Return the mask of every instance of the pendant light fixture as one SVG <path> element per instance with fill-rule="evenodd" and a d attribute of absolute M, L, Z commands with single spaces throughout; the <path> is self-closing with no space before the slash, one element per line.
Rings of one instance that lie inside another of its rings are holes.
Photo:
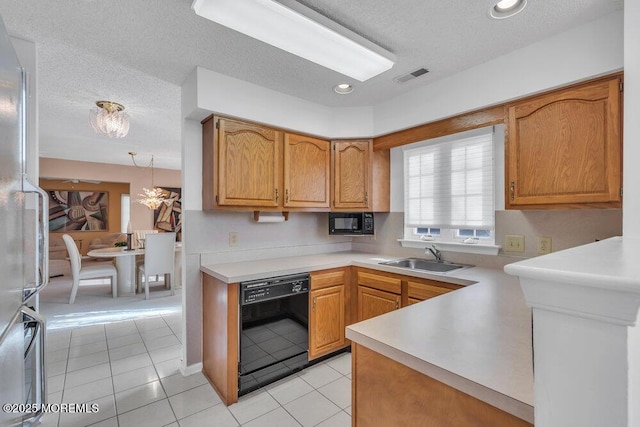
<path fill-rule="evenodd" d="M 132 159 L 134 166 L 138 168 L 151 168 L 151 189 L 143 188 L 142 190 L 144 194 L 137 194 L 140 198 L 135 201 L 146 206 L 151 210 L 156 210 L 163 202 L 168 205 L 171 204 L 172 200 L 166 199 L 161 188 L 154 187 L 154 168 L 153 166 L 154 158 L 152 154 L 149 165 L 145 166 L 138 166 L 135 160 L 136 152 L 128 152 Z"/>
<path fill-rule="evenodd" d="M 111 138 L 123 138 L 128 134 L 129 128 L 129 115 L 124 112 L 125 107 L 121 104 L 109 101 L 96 101 L 97 108 L 90 109 L 89 121 L 93 129 L 97 134 L 107 136 Z"/>

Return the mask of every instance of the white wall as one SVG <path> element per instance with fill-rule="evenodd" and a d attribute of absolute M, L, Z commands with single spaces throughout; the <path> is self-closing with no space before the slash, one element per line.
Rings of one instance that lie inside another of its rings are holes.
<path fill-rule="evenodd" d="M 624 105 L 624 146 L 623 183 L 624 187 L 623 216 L 623 234 L 627 237 L 640 237 L 640 168 L 636 165 L 640 157 L 640 23 L 640 1 L 626 1 L 625 5 L 624 30 L 624 66 L 625 72 Z"/>
<path fill-rule="evenodd" d="M 640 90 L 640 26 L 640 1 L 626 1 L 624 15 L 624 51 L 625 83 L 624 106 L 624 170 L 623 235 L 627 238 L 640 238 L 640 170 L 636 163 L 640 156 Z M 640 366 L 637 362 L 640 351 L 640 317 L 629 331 L 629 350 L 627 355 L 629 362 L 629 402 L 633 402 L 630 406 L 629 425 L 640 426 L 640 406 L 636 403 L 640 401 Z"/>
<path fill-rule="evenodd" d="M 183 95 L 183 107 L 186 118 L 201 120 L 211 112 L 215 112 L 287 129 L 325 137 L 357 137 L 368 136 L 373 133 L 371 107 L 360 107 L 335 109 L 288 95 L 199 67 L 198 66 L 188 80 L 188 92 Z M 196 91 L 192 90 L 195 79 Z"/>

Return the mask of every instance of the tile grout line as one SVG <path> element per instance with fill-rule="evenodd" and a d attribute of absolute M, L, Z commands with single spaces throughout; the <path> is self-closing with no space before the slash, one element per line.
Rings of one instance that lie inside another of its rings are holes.
<path fill-rule="evenodd" d="M 154 370 L 158 378 L 158 381 L 165 395 L 165 398 L 174 416 L 175 422 L 179 424 L 177 416 L 172 406 L 166 389 L 161 379 L 155 363 L 151 357 L 151 355 L 144 339 L 143 335 L 138 324 L 134 319 L 134 323 L 141 337 L 143 345 L 151 361 Z M 162 316 L 160 314 L 159 318 L 163 320 L 164 324 L 168 327 L 168 325 Z M 149 403 L 148 405 L 158 402 L 162 401 L 163 399 L 153 402 Z M 146 404 L 141 407 L 147 406 Z"/>
<path fill-rule="evenodd" d="M 116 423 L 118 427 L 120 426 L 118 415 L 117 403 L 115 387 L 111 356 L 109 345 L 109 340 L 105 326 L 105 339 L 107 348 L 107 352 L 109 363 L 109 370 L 111 374 L 112 395 L 114 406 L 115 412 L 115 416 Z"/>

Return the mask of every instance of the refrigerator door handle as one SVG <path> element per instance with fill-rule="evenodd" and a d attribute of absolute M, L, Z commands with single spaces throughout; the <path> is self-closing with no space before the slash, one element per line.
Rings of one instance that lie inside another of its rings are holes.
<path fill-rule="evenodd" d="M 39 385 L 39 399 L 37 393 L 34 393 L 34 403 L 38 403 L 38 410 L 23 419 L 24 425 L 33 425 L 43 416 L 43 407 L 46 403 L 46 365 L 45 358 L 46 322 L 44 318 L 29 307 L 23 306 L 21 310 L 23 317 L 23 321 L 29 327 L 33 329 L 31 340 L 25 351 L 25 360 L 33 348 L 38 335 L 40 339 L 39 354 L 39 365 L 38 363 L 39 374 L 36 374 Z"/>
<path fill-rule="evenodd" d="M 38 335 L 41 331 L 41 324 L 30 317 L 30 316 L 23 312 L 23 322 L 25 325 L 25 329 L 32 329 L 31 337 L 29 342 L 24 352 L 24 359 L 27 359 L 34 347 L 34 345 L 38 337 Z"/>
<path fill-rule="evenodd" d="M 31 283 L 25 287 L 23 295 L 23 302 L 25 302 L 47 285 L 49 278 L 48 268 L 49 264 L 48 260 L 49 256 L 48 245 L 48 196 L 46 192 L 35 185 L 28 178 L 26 169 L 28 148 L 27 143 L 28 138 L 27 115 L 28 88 L 29 78 L 28 73 L 23 69 L 21 69 L 21 84 L 20 88 L 21 106 L 19 113 L 19 127 L 21 150 L 21 154 L 23 167 L 22 176 L 22 191 L 25 193 L 35 193 L 40 201 L 36 205 L 36 223 L 35 244 L 36 252 L 35 261 L 36 283 Z"/>
<path fill-rule="evenodd" d="M 49 239 L 47 227 L 48 227 L 48 196 L 45 191 L 31 183 L 25 175 L 23 182 L 23 192 L 36 194 L 39 200 L 36 209 L 37 232 L 35 234 L 36 240 L 35 245 L 36 249 L 35 266 L 38 277 L 36 283 L 29 287 L 25 287 L 24 292 L 23 301 L 26 301 L 46 286 L 49 280 L 49 275 L 48 271 L 49 261 L 48 241 Z"/>

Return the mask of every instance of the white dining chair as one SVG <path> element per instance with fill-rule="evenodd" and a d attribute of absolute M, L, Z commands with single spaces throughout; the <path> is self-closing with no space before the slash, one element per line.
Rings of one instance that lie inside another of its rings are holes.
<path fill-rule="evenodd" d="M 82 267 L 82 261 L 80 253 L 72 237 L 65 233 L 62 237 L 68 252 L 71 266 L 72 277 L 73 281 L 69 304 L 73 304 L 76 297 L 80 281 L 88 279 L 110 278 L 113 298 L 117 298 L 117 270 L 111 263 L 104 265 L 93 265 Z"/>
<path fill-rule="evenodd" d="M 147 234 L 157 234 L 159 230 L 149 229 L 144 230 L 133 230 L 133 241 L 132 243 L 134 248 L 140 249 L 144 249 L 144 242 Z M 143 264 L 144 260 L 144 256 L 140 255 L 136 257 L 135 264 L 136 272 L 135 276 L 136 280 L 136 287 L 138 293 L 142 285 L 139 279 L 139 267 Z M 156 282 L 158 279 L 156 276 Z"/>
<path fill-rule="evenodd" d="M 176 232 L 164 233 L 148 234 L 145 239 L 145 247 L 144 262 L 139 268 L 140 282 L 144 284 L 145 292 L 145 299 L 149 299 L 149 276 L 164 275 L 165 281 L 169 280 L 170 285 L 171 295 L 175 295 L 174 282 L 174 268 L 175 252 Z"/>
<path fill-rule="evenodd" d="M 135 230 L 134 233 L 134 241 L 133 243 L 135 248 L 142 248 L 141 244 L 141 240 L 144 241 L 146 237 L 146 235 L 151 234 L 157 234 L 159 230 Z"/>

